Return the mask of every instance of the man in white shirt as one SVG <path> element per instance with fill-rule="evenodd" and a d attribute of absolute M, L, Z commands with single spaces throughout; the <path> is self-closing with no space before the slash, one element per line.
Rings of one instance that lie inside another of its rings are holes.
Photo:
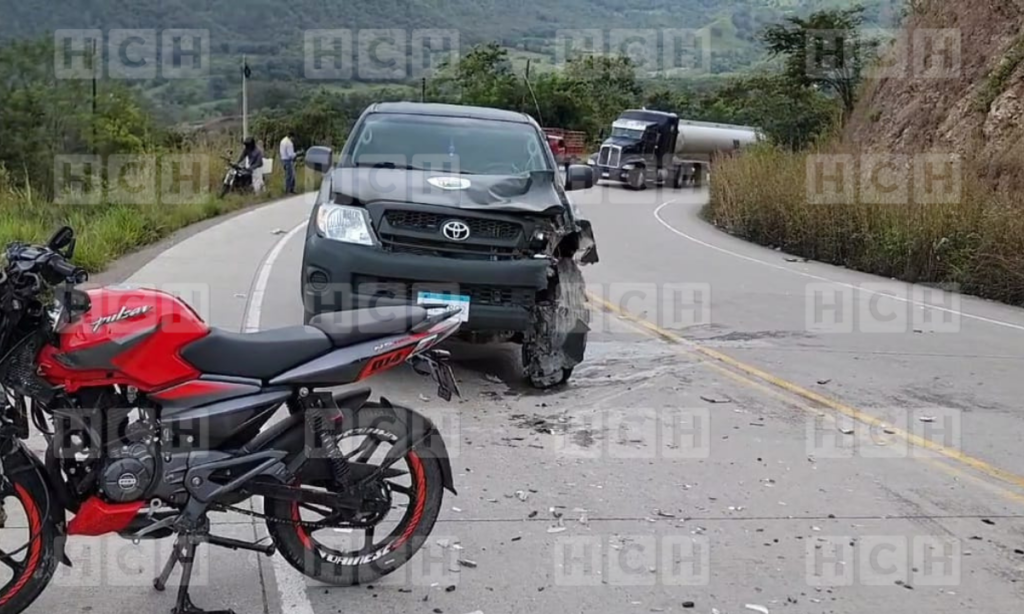
<path fill-rule="evenodd" d="M 292 140 L 292 132 L 288 131 L 280 144 L 280 159 L 285 172 L 285 193 L 292 194 L 296 194 L 295 185 L 295 170 L 294 165 L 296 156 L 294 146 Z"/>

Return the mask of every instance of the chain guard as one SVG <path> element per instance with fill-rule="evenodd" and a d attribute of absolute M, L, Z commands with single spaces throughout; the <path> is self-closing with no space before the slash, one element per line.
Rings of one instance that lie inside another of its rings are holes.
<path fill-rule="evenodd" d="M 388 506 L 386 511 L 374 513 L 367 520 L 328 521 L 314 522 L 277 517 L 234 506 L 218 506 L 214 509 L 218 511 L 238 513 L 242 515 L 280 524 L 287 524 L 312 530 L 331 528 L 365 529 L 377 526 L 386 516 L 391 509 L 392 497 L 389 489 L 385 489 L 384 493 Z"/>

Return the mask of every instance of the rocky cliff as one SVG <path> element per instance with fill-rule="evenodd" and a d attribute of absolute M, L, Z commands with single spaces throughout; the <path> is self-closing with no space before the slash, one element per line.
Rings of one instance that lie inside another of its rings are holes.
<path fill-rule="evenodd" d="M 1005 185 L 1008 168 L 1024 169 L 1024 0 L 972 0 L 961 2 L 946 0 L 909 0 L 910 14 L 900 35 L 888 49 L 881 71 L 868 79 L 855 112 L 845 131 L 845 140 L 867 150 L 909 154 L 927 151 L 955 151 L 991 170 L 992 180 Z"/>

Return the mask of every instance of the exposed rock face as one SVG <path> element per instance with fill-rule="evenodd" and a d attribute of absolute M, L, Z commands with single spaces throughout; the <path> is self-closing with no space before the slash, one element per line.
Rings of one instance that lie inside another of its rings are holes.
<path fill-rule="evenodd" d="M 888 58 L 904 68 L 902 76 L 895 71 L 867 83 L 857 108 L 845 131 L 846 140 L 868 150 L 910 154 L 922 152 L 959 152 L 977 161 L 1004 159 L 1024 141 L 1024 0 L 971 0 L 967 2 L 953 2 L 949 0 L 911 0 L 912 10 L 898 43 Z"/>

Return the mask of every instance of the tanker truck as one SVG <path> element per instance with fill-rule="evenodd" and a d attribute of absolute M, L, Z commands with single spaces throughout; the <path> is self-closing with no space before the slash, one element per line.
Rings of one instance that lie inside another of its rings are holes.
<path fill-rule="evenodd" d="M 652 184 L 659 186 L 669 184 L 676 190 L 690 183 L 700 186 L 714 155 L 737 151 L 764 138 L 762 133 L 753 127 L 686 120 L 680 119 L 675 113 L 641 109 L 624 111 L 613 123 L 611 135 L 604 140 L 598 152 L 589 157 L 588 164 L 595 168 L 597 180 L 623 183 L 634 189 L 643 189 Z"/>

